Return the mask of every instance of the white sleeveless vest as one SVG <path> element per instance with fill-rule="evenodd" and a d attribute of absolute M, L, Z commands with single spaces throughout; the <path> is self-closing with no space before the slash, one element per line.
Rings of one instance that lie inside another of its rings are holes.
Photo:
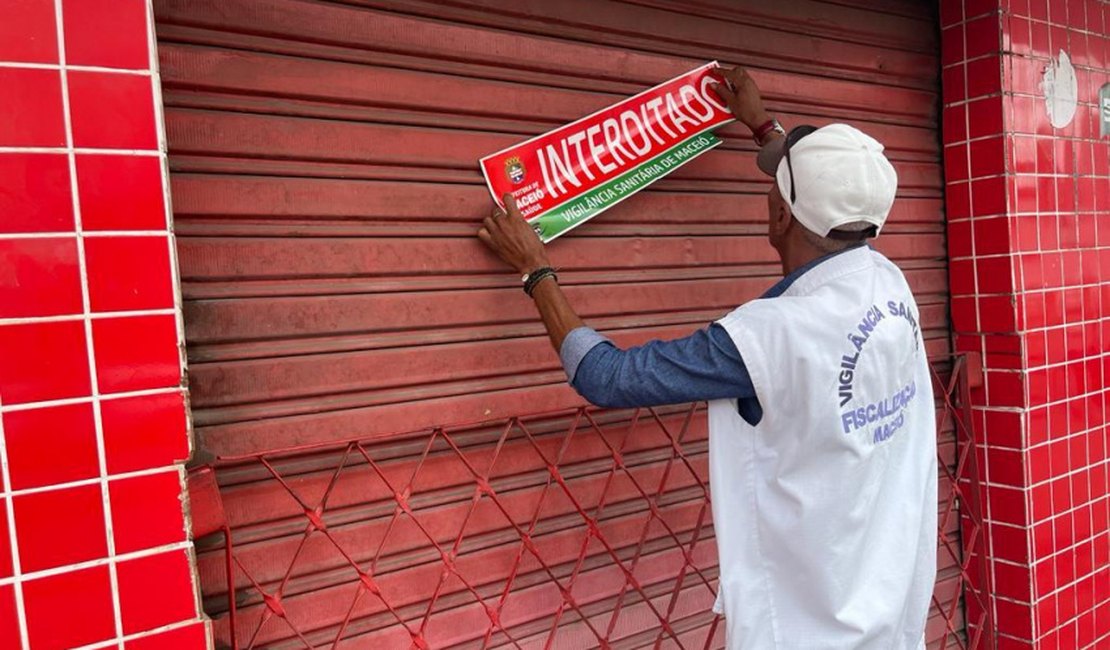
<path fill-rule="evenodd" d="M 711 501 L 721 568 L 716 611 L 726 616 L 728 649 L 916 650 L 924 647 L 923 635 L 936 573 L 938 499 L 935 414 L 931 379 L 919 326 L 919 311 L 902 272 L 891 262 L 868 246 L 834 256 L 804 273 L 778 297 L 751 301 L 719 320 L 740 350 L 764 413 L 759 425 L 751 426 L 738 415 L 736 400 L 714 400 L 709 407 Z"/>

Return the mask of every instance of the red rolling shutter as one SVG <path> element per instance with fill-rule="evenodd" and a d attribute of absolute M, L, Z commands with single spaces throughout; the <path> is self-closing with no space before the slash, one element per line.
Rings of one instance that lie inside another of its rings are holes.
<path fill-rule="evenodd" d="M 596 644 L 599 635 L 630 647 L 653 642 L 668 619 L 670 640 L 699 648 L 710 634 L 715 556 L 700 483 L 705 480 L 705 412 L 676 407 L 651 413 L 599 412 L 595 427 L 572 413 L 582 403 L 569 387 L 518 281 L 483 251 L 473 232 L 490 204 L 476 164 L 479 157 L 583 115 L 711 59 L 749 66 L 784 125 L 851 121 L 884 142 L 901 178 L 899 201 L 878 246 L 904 268 L 916 293 L 931 354 L 949 352 L 942 185 L 937 123 L 938 61 L 932 5 L 903 0 L 819 2 L 461 0 L 155 0 L 195 427 L 201 458 L 218 460 L 222 498 L 238 549 L 239 640 L 243 647 L 298 647 L 341 639 L 340 647 L 469 644 L 539 643 L 551 636 L 557 648 Z M 765 182 L 756 169 L 749 135 L 736 126 L 725 129 L 726 144 L 553 244 L 550 251 L 571 300 L 585 318 L 624 344 L 685 334 L 762 292 L 780 271 L 765 238 Z M 229 643 L 223 550 L 201 542 L 199 560 L 206 605 L 220 643 Z M 550 562 L 521 551 L 522 530 Z M 632 565 L 638 589 L 631 589 L 619 567 Z M 605 531 L 581 540 L 592 517 Z M 572 606 L 558 593 L 574 577 Z"/>

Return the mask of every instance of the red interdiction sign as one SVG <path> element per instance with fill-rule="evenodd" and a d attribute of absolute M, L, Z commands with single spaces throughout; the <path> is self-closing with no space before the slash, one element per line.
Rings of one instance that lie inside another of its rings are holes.
<path fill-rule="evenodd" d="M 479 162 L 493 198 L 503 208 L 502 195 L 511 193 L 525 218 L 546 243 L 618 203 L 721 142 L 712 130 L 735 119 L 710 86 L 723 82 L 714 61 L 579 120 L 486 157 Z"/>

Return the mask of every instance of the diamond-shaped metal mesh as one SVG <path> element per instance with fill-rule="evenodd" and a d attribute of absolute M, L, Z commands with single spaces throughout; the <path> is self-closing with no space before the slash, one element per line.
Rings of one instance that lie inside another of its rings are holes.
<path fill-rule="evenodd" d="M 200 554 L 207 612 L 214 617 L 217 645 L 238 648 L 488 648 L 723 648 L 723 623 L 711 611 L 717 580 L 716 553 L 709 503 L 705 404 L 688 406 L 620 412 L 585 409 L 376 441 L 353 440 L 327 448 L 271 451 L 247 458 L 222 459 L 216 468 L 222 485 L 214 502 L 227 543 Z M 984 571 L 975 571 L 969 561 L 982 556 L 983 538 L 964 365 L 958 359 L 950 379 L 938 384 L 939 421 L 951 444 L 941 444 L 942 483 L 940 573 L 929 632 L 932 647 L 983 648 L 992 637 Z M 202 512 L 214 499 L 194 497 L 194 521 L 212 516 Z M 970 636 L 964 634 L 965 598 L 973 615 Z"/>

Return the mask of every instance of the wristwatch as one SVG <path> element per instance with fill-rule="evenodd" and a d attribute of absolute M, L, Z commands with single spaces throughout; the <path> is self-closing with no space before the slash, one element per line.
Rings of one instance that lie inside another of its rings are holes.
<path fill-rule="evenodd" d="M 753 139 L 757 145 L 761 147 L 769 134 L 775 131 L 784 137 L 786 134 L 785 130 L 776 118 L 772 118 L 757 128 L 753 130 Z"/>

